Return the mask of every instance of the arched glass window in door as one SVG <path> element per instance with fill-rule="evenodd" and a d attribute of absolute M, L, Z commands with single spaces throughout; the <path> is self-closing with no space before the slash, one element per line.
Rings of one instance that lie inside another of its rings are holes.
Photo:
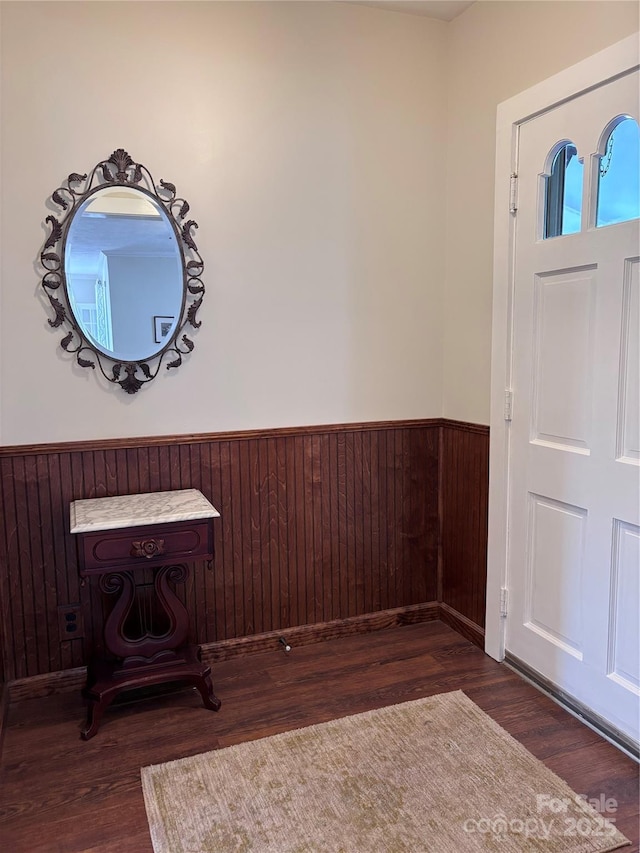
<path fill-rule="evenodd" d="M 598 193 L 596 223 L 597 227 L 608 225 L 634 219 L 640 217 L 640 130 L 635 118 L 623 117 L 616 121 L 608 136 L 600 161 L 598 173 Z"/>
<path fill-rule="evenodd" d="M 543 237 L 548 238 L 575 233 L 581 231 L 581 220 L 583 185 L 583 164 L 578 157 L 576 146 L 568 141 L 556 153 L 552 163 L 550 175 L 546 179 L 545 228 Z"/>

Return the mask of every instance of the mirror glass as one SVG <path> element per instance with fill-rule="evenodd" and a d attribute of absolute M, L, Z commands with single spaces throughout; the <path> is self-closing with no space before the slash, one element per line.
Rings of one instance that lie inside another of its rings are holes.
<path fill-rule="evenodd" d="M 171 340 L 181 318 L 184 299 L 184 277 L 182 252 L 173 226 L 165 211 L 155 198 L 139 189 L 120 186 L 110 186 L 95 191 L 77 208 L 70 223 L 64 249 L 64 272 L 69 306 L 81 331 L 95 348 L 116 361 L 130 362 L 146 360 L 161 352 Z"/>

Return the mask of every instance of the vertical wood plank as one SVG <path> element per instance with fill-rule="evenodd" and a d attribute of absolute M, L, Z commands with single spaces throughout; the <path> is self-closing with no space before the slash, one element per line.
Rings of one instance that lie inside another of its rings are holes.
<path fill-rule="evenodd" d="M 387 513 L 386 517 L 387 537 L 387 601 L 389 607 L 394 607 L 396 600 L 396 582 L 397 568 L 396 545 L 397 532 L 396 521 L 396 494 L 395 457 L 395 429 L 387 431 L 386 438 L 387 450 L 385 459 L 386 467 Z"/>
<path fill-rule="evenodd" d="M 259 440 L 254 439 L 248 442 L 248 465 L 246 485 L 250 499 L 250 528 L 252 579 L 252 584 L 254 603 L 253 612 L 255 633 L 262 633 L 265 629 L 264 610 L 263 606 L 264 602 L 262 580 L 261 524 L 259 453 Z"/>
<path fill-rule="evenodd" d="M 359 615 L 366 612 L 365 591 L 364 538 L 364 515 L 363 490 L 363 470 L 364 466 L 363 451 L 363 435 L 359 432 L 353 432 L 353 452 L 354 508 L 354 519 L 353 530 L 354 534 L 355 604 L 354 615 Z"/>
<path fill-rule="evenodd" d="M 277 449 L 275 440 L 265 442 L 264 447 L 265 451 L 264 455 L 266 463 L 265 488 L 267 529 L 269 580 L 269 590 L 271 630 L 277 630 L 281 627 L 280 596 L 279 537 L 280 533 L 279 518 L 279 493 Z"/>
<path fill-rule="evenodd" d="M 321 622 L 324 618 L 324 597 L 322 535 L 322 518 L 323 504 L 322 500 L 321 453 L 320 436 L 312 435 L 309 442 L 310 450 L 310 466 L 312 507 L 311 512 L 313 535 L 313 549 L 312 553 L 313 569 L 313 608 L 308 615 L 308 622 Z"/>
<path fill-rule="evenodd" d="M 104 450 L 105 468 L 106 473 L 105 480 L 105 494 L 100 496 L 105 496 L 117 494 L 117 458 L 116 451 L 112 449 Z"/>
<path fill-rule="evenodd" d="M 402 606 L 406 599 L 405 588 L 405 552 L 404 548 L 406 536 L 405 529 L 404 472 L 403 431 L 397 428 L 394 432 L 394 465 L 395 487 L 395 509 L 394 520 L 395 542 L 395 553 L 396 565 L 393 607 Z"/>
<path fill-rule="evenodd" d="M 3 573 L 3 605 L 10 620 L 11 631 L 5 629 L 4 668 L 7 679 L 24 677 L 26 670 L 24 658 L 22 654 L 25 635 L 25 628 L 22 604 L 22 574 L 17 532 L 18 526 L 13 473 L 13 458 L 2 459 L 2 505 L 5 537 L 3 545 L 4 563 L 7 569 Z M 18 638 L 20 645 L 15 644 Z"/>
<path fill-rule="evenodd" d="M 469 428 L 452 424 L 442 426 L 441 493 L 441 547 L 442 569 L 442 601 L 483 628 L 485 616 L 488 503 L 488 468 L 489 436 L 488 429 Z"/>
<path fill-rule="evenodd" d="M 176 490 L 181 488 L 181 483 L 182 481 L 180 469 L 180 445 L 172 445 L 169 446 L 169 468 L 168 472 L 169 478 L 169 483 L 168 490 Z"/>
<path fill-rule="evenodd" d="M 380 557 L 380 477 L 379 454 L 379 430 L 369 432 L 369 440 L 370 444 L 368 456 L 369 462 L 370 544 L 370 557 L 371 597 L 370 612 L 375 612 L 382 609 Z"/>
<path fill-rule="evenodd" d="M 55 595 L 56 605 L 69 603 L 68 575 L 67 566 L 67 548 L 70 544 L 67 523 L 67 514 L 64 506 L 62 494 L 62 485 L 66 466 L 62 463 L 63 459 L 68 462 L 68 454 L 51 453 L 46 456 L 50 490 L 51 505 L 50 506 L 53 547 L 53 572 L 55 587 Z M 66 645 L 61 643 L 58 647 L 59 667 L 62 669 L 70 666 L 71 650 Z M 93 627 L 93 621 L 91 617 L 91 609 L 87 612 L 85 604 L 85 630 L 91 634 Z M 19 638 L 23 643 L 25 638 Z"/>
<path fill-rule="evenodd" d="M 216 555 L 216 573 L 222 582 L 217 588 L 217 596 L 220 606 L 220 610 L 218 615 L 219 627 L 223 637 L 236 637 L 235 610 L 235 591 L 233 545 L 233 516 L 231 509 L 233 498 L 231 490 L 230 445 L 228 441 L 219 442 L 219 448 L 221 489 L 219 510 L 222 516 L 217 521 L 222 530 L 221 546 L 220 550 Z"/>
<path fill-rule="evenodd" d="M 24 462 L 25 481 L 27 504 L 27 535 L 30 541 L 30 560 L 33 579 L 33 596 L 37 666 L 38 671 L 45 671 L 49 666 L 49 644 L 55 641 L 55 633 L 50 637 L 50 623 L 46 615 L 48 613 L 46 597 L 46 579 L 44 566 L 43 541 L 42 529 L 44 524 L 41 515 L 38 482 L 37 463 L 36 456 L 26 456 Z M 30 534 L 34 529 L 40 531 L 37 537 Z"/>
<path fill-rule="evenodd" d="M 151 446 L 146 449 L 147 481 L 149 492 L 161 491 L 160 470 L 160 455 L 159 448 L 155 446 Z"/>
<path fill-rule="evenodd" d="M 207 624 L 206 605 L 207 601 L 206 586 L 208 578 L 206 562 L 199 561 L 191 567 L 191 573 L 193 580 L 193 598 L 192 605 L 194 616 L 194 635 L 196 639 L 207 636 Z M 189 445 L 189 467 L 183 469 L 183 488 L 196 488 L 202 491 L 203 479 L 208 473 L 208 468 L 203 464 L 202 449 L 200 444 L 195 443 Z"/>
<path fill-rule="evenodd" d="M 347 453 L 345 433 L 339 433 L 336 437 L 337 477 L 337 517 L 338 521 L 337 530 L 339 552 L 337 576 L 335 585 L 336 593 L 336 608 L 339 613 L 346 615 L 349 611 L 348 603 L 349 599 L 348 573 L 347 569 L 349 557 L 348 552 L 348 524 L 347 467 L 346 457 Z"/>
<path fill-rule="evenodd" d="M 15 508 L 13 498 L 12 458 L 2 458 L 0 462 L 0 534 L 2 538 L 0 545 L 0 601 L 2 608 L 0 615 L 2 619 L 2 652 L 3 656 L 2 667 L 4 680 L 15 679 L 16 668 L 14 655 L 15 649 L 14 637 L 19 636 L 20 627 L 17 623 L 18 619 L 13 606 L 17 584 L 16 569 L 18 562 L 14 553 L 15 541 Z M 3 572 L 2 567 L 7 567 Z"/>
<path fill-rule="evenodd" d="M 362 543 L 362 566 L 363 584 L 362 613 L 373 612 L 372 544 L 371 493 L 371 432 L 364 432 L 360 434 L 361 453 L 361 463 L 360 467 L 361 473 L 362 533 L 361 539 Z"/>
<path fill-rule="evenodd" d="M 175 449 L 172 471 L 172 481 L 176 490 L 188 488 L 190 465 L 190 445 L 181 442 Z M 175 589 L 178 597 L 193 617 L 190 621 L 189 628 L 189 640 L 194 643 L 197 639 L 195 619 L 197 615 L 194 610 L 195 588 L 195 567 L 191 565 L 186 583 L 176 585 Z M 130 479 L 133 474 L 129 473 Z"/>
<path fill-rule="evenodd" d="M 317 568 L 315 539 L 317 517 L 315 511 L 314 458 L 313 435 L 304 435 L 304 456 L 303 460 L 305 513 L 305 554 L 306 578 L 305 623 L 316 622 L 317 602 L 316 592 Z"/>
<path fill-rule="evenodd" d="M 220 477 L 220 484 L 217 488 L 219 496 L 217 506 L 222 506 L 222 496 L 226 494 L 227 498 L 221 511 L 222 515 L 221 520 L 225 546 L 225 560 L 230 563 L 234 594 L 233 603 L 233 633 L 229 636 L 238 637 L 243 636 L 246 622 L 245 605 L 246 595 L 244 585 L 245 580 L 244 569 L 244 543 L 242 535 L 243 526 L 242 515 L 242 481 L 240 475 L 240 442 L 220 442 L 220 445 L 226 444 L 228 448 L 228 463 L 221 453 L 219 469 L 216 479 Z"/>
<path fill-rule="evenodd" d="M 152 477 L 151 473 L 149 447 L 141 447 L 136 449 L 135 460 L 136 469 L 138 474 L 138 480 L 137 489 L 138 493 L 148 493 L 154 490 L 151 483 Z"/>
<path fill-rule="evenodd" d="M 287 551 L 286 555 L 287 565 L 288 601 L 289 614 L 288 621 L 289 626 L 303 624 L 299 614 L 299 581 L 300 575 L 298 564 L 300 529 L 300 516 L 298 507 L 296 475 L 296 442 L 294 437 L 288 436 L 284 439 L 285 445 L 285 460 L 287 503 Z"/>
<path fill-rule="evenodd" d="M 268 443 L 263 439 L 258 439 L 257 444 L 256 475 L 256 489 L 258 501 L 258 551 L 260 558 L 260 580 L 262 599 L 262 630 L 267 631 L 272 630 L 273 622 L 271 588 L 271 557 L 269 545 L 270 530 L 269 515 L 269 482 Z"/>
<path fill-rule="evenodd" d="M 276 528 L 277 544 L 277 557 L 279 572 L 278 577 L 279 581 L 277 606 L 278 610 L 278 623 L 281 628 L 291 627 L 289 579 L 290 575 L 288 563 L 289 546 L 288 542 L 290 525 L 293 520 L 290 516 L 289 507 L 289 496 L 287 490 L 287 471 L 286 438 L 275 438 L 277 494 L 277 524 Z"/>
<path fill-rule="evenodd" d="M 22 606 L 23 628 L 25 633 L 24 662 L 17 661 L 19 669 L 23 668 L 24 675 L 32 675 L 38 672 L 38 635 L 37 626 L 38 618 L 35 607 L 34 588 L 31 553 L 32 546 L 29 513 L 29 505 L 26 488 L 26 477 L 25 464 L 28 457 L 14 458 L 13 471 L 13 483 L 16 512 L 16 533 L 19 563 L 27 569 L 21 577 L 20 594 L 16 602 Z"/>
<path fill-rule="evenodd" d="M 389 525 L 388 514 L 387 455 L 387 430 L 377 430 L 377 494 L 378 536 L 378 579 L 379 605 L 381 610 L 389 609 L 389 584 L 388 529 Z"/>
<path fill-rule="evenodd" d="M 55 570 L 55 549 L 53 535 L 48 459 L 46 455 L 39 455 L 36 459 L 36 479 L 35 483 L 40 512 L 40 529 L 43 582 L 43 589 L 45 600 L 45 610 L 43 614 L 46 618 L 48 629 L 48 648 L 46 652 L 49 670 L 54 671 L 61 669 L 59 644 L 58 639 L 58 623 L 56 618 L 57 608 L 57 592 Z"/>
<path fill-rule="evenodd" d="M 319 447 L 319 472 L 321 505 L 320 512 L 321 516 L 320 533 L 320 555 L 322 594 L 322 621 L 330 621 L 333 617 L 333 603 L 332 599 L 333 587 L 332 575 L 333 571 L 332 532 L 331 482 L 332 478 L 329 434 L 323 434 L 318 437 Z"/>
<path fill-rule="evenodd" d="M 327 460 L 326 469 L 329 517 L 324 534 L 329 537 L 330 572 L 328 580 L 327 595 L 330 605 L 328 613 L 328 620 L 338 619 L 339 607 L 339 588 L 340 554 L 341 545 L 339 531 L 338 481 L 339 473 L 337 434 L 329 433 L 326 438 L 327 442 L 326 456 Z"/>
<path fill-rule="evenodd" d="M 355 530 L 357 522 L 356 505 L 354 432 L 350 431 L 345 434 L 345 460 L 346 522 L 345 526 L 346 544 L 345 578 L 346 598 L 345 603 L 347 616 L 357 615 L 357 604 L 358 568 Z"/>
<path fill-rule="evenodd" d="M 257 633 L 255 610 L 255 593 L 253 583 L 253 559 L 252 536 L 251 496 L 249 484 L 250 470 L 251 466 L 249 441 L 241 441 L 239 449 L 239 477 L 237 498 L 240 502 L 241 508 L 243 546 L 242 547 L 243 558 L 242 562 L 243 584 L 243 610 L 244 618 L 241 634 L 248 634 Z"/>
<path fill-rule="evenodd" d="M 206 568 L 207 636 L 210 643 L 225 636 L 222 625 L 223 615 L 223 597 L 220 596 L 218 579 L 222 576 L 222 567 L 224 560 L 224 531 L 221 523 L 222 519 L 218 518 L 213 523 L 214 559 L 211 565 Z M 222 504 L 223 494 L 221 463 L 220 442 L 212 443 L 207 443 L 210 478 L 210 484 L 208 492 L 209 499 L 222 515 L 223 510 Z"/>

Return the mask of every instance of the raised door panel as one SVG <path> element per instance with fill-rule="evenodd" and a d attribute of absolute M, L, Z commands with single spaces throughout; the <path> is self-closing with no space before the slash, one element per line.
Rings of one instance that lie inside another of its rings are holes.
<path fill-rule="evenodd" d="M 532 438 L 534 442 L 572 451 L 589 452 L 591 425 L 593 331 L 593 318 L 596 290 L 596 270 L 590 268 L 571 271 L 555 272 L 537 276 L 535 285 L 534 362 L 532 419 Z"/>

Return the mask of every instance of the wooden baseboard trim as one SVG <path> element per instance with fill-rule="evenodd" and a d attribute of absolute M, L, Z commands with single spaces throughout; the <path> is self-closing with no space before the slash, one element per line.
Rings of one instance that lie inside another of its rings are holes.
<path fill-rule="evenodd" d="M 428 621 L 438 620 L 439 607 L 437 601 L 366 614 L 328 622 L 305 625 L 207 644 L 202 645 L 202 658 L 209 664 L 243 655 L 259 653 L 277 648 L 281 637 L 285 639 L 291 646 L 303 646 L 343 637 Z"/>
<path fill-rule="evenodd" d="M 15 680 L 8 683 L 9 702 L 13 703 L 27 699 L 42 698 L 51 695 L 79 690 L 85 686 L 87 669 L 82 667 L 71 669 L 63 670 Z"/>
<path fill-rule="evenodd" d="M 474 622 L 445 603 L 439 603 L 439 616 L 440 620 L 459 633 L 484 651 L 485 639 L 485 630 Z"/>
<path fill-rule="evenodd" d="M 202 659 L 209 664 L 239 656 L 259 653 L 278 647 L 280 637 L 284 637 L 293 646 L 302 646 L 355 634 L 359 634 L 439 619 L 439 604 L 434 601 L 421 604 L 398 608 L 322 623 L 306 625 L 244 637 L 230 639 L 202 645 Z M 10 703 L 54 694 L 81 690 L 86 680 L 86 666 L 73 669 L 44 674 L 12 681 L 7 685 Z"/>

